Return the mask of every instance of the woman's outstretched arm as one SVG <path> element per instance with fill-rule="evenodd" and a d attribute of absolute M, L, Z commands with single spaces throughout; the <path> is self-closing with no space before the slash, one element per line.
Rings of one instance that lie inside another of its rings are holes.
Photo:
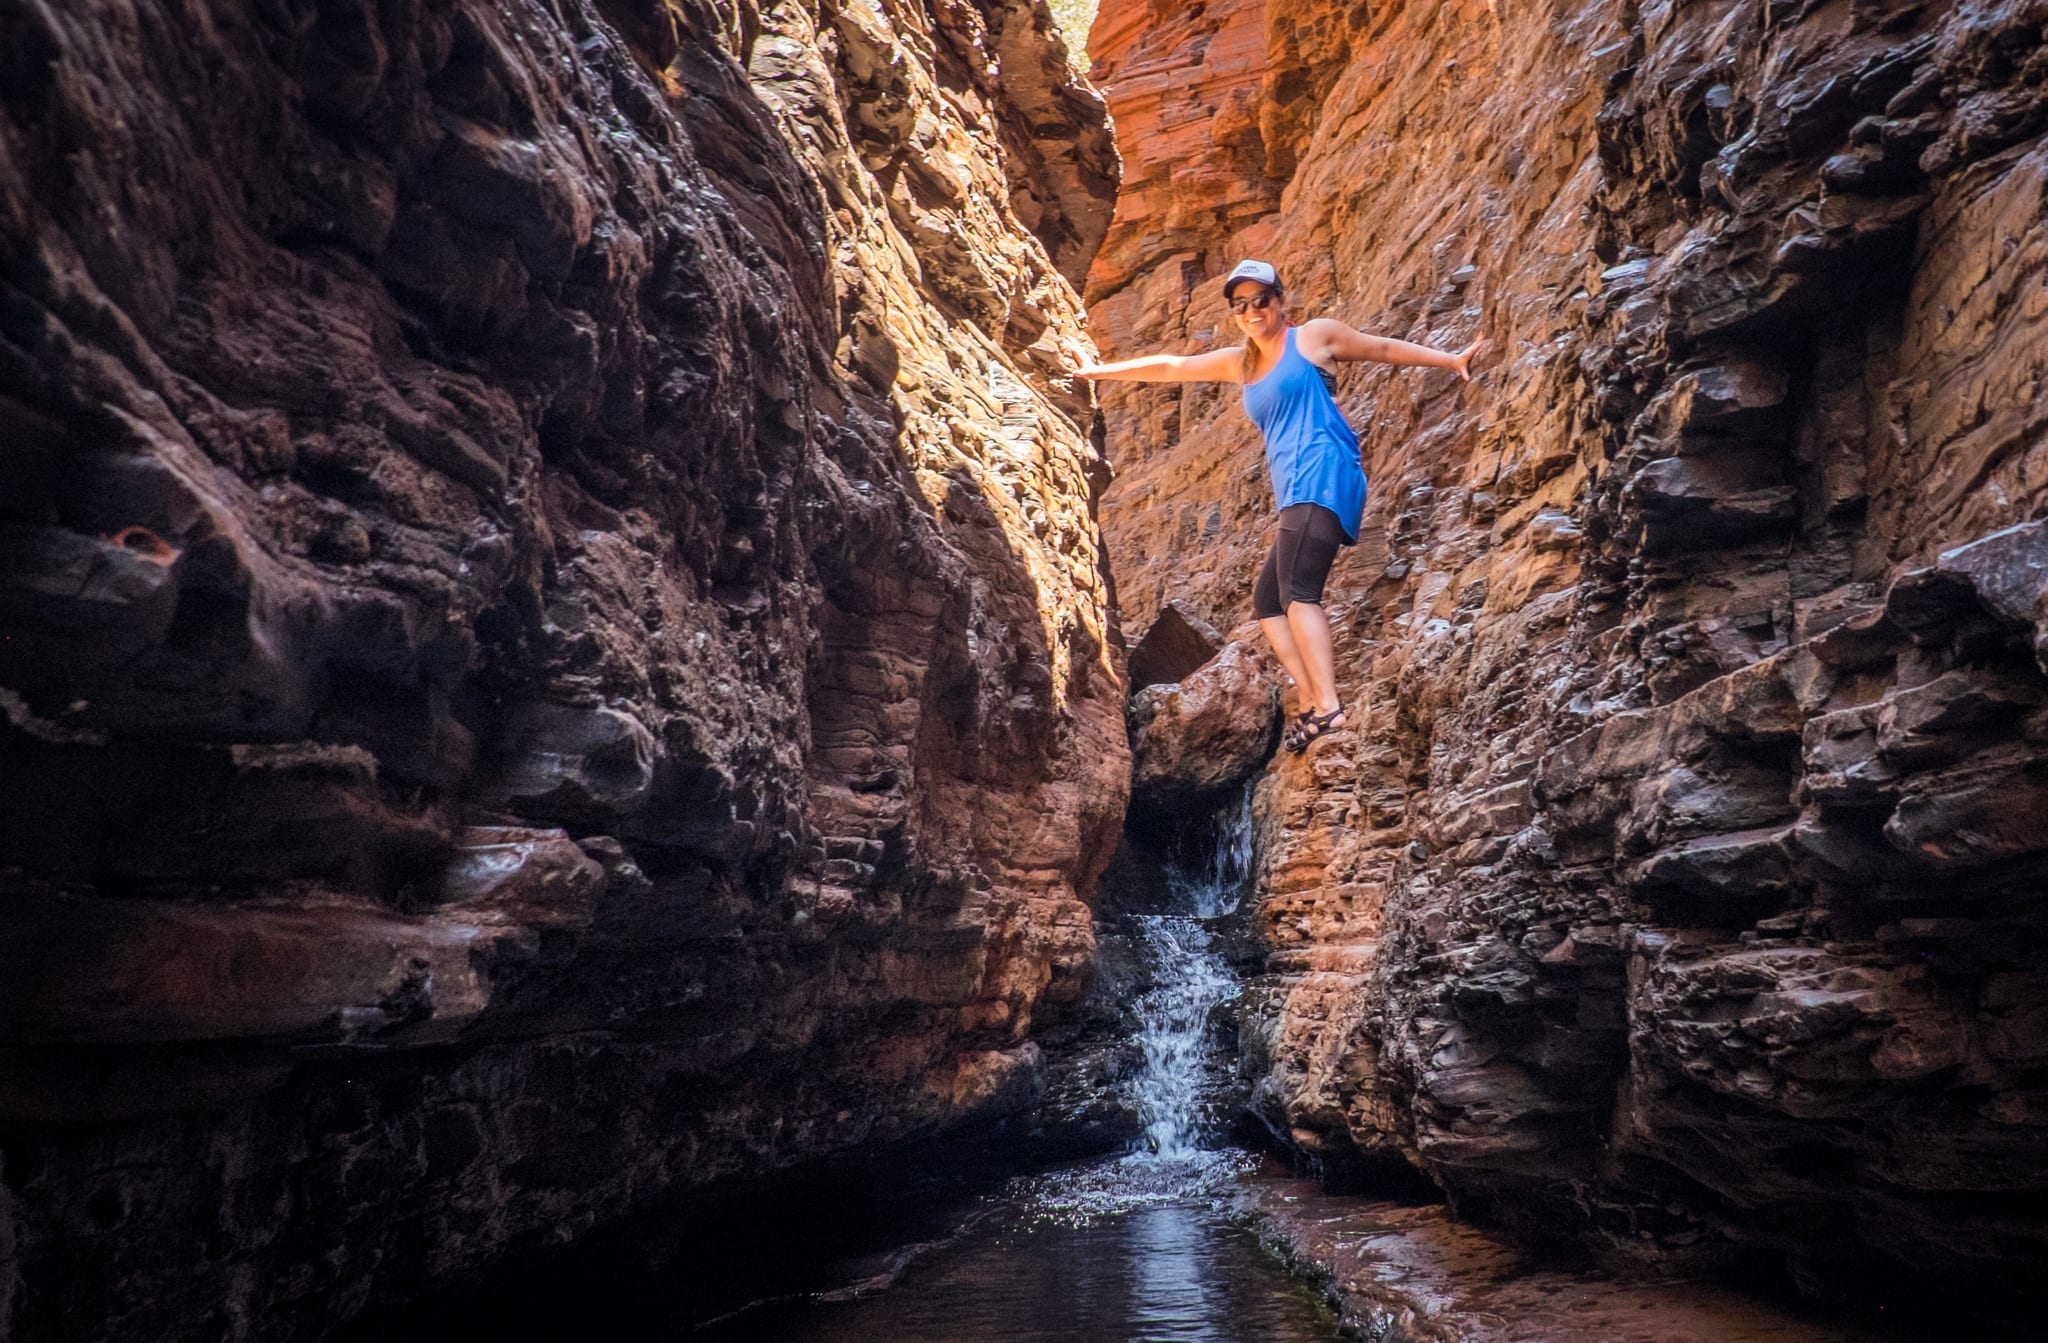
<path fill-rule="evenodd" d="M 1318 318 L 1303 324 L 1297 336 L 1297 347 L 1304 356 L 1315 362 L 1323 362 L 1325 357 L 1340 361 L 1369 361 L 1401 366 L 1447 368 L 1464 380 L 1469 380 L 1471 356 L 1485 343 L 1482 338 L 1455 353 L 1396 339 L 1368 335 L 1334 319 Z"/>
<path fill-rule="evenodd" d="M 1239 381 L 1242 362 L 1241 346 L 1194 355 L 1154 354 L 1108 364 L 1088 364 L 1076 370 L 1076 377 L 1089 380 L 1117 380 L 1159 382 L 1213 381 Z"/>

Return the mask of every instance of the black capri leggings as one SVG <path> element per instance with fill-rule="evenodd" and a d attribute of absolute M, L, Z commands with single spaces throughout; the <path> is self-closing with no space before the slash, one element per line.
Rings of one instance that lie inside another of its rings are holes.
<path fill-rule="evenodd" d="M 1261 619 L 1284 616 L 1289 602 L 1320 603 L 1329 571 L 1339 547 L 1351 544 L 1334 512 L 1322 505 L 1307 502 L 1291 505 L 1280 511 L 1274 541 L 1253 589 L 1254 614 Z"/>

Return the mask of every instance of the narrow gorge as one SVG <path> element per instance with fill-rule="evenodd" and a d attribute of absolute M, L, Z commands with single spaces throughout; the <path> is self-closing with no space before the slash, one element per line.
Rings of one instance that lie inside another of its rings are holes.
<path fill-rule="evenodd" d="M 2048 48 L 2043 0 L 1100 0 L 0 0 L 0 1340 L 441 1337 L 421 1302 L 475 1326 L 478 1284 L 513 1318 L 556 1267 L 757 1211 L 810 1233 L 846 1170 L 938 1206 L 1023 1169 L 1026 1182 L 817 1299 L 929 1300 L 868 1316 L 676 1317 L 673 1336 L 1007 1340 L 1005 1314 L 1168 1298 L 1213 1339 L 1839 1340 L 2023 1333 L 2048 1266 Z M 1483 338 L 1474 375 L 1349 364 L 1335 391 L 1361 442 L 1371 495 L 1326 595 L 1348 725 L 1296 754 L 1278 748 L 1294 695 L 1250 615 L 1274 507 L 1258 436 L 1228 384 L 1085 383 L 1084 363 L 1236 343 L 1222 279 L 1245 256 L 1278 265 L 1291 313 L 1446 348 Z M 711 1301 L 721 1270 L 692 1250 L 662 1263 L 659 1291 Z M 1016 1249 L 1056 1225 L 1065 1260 Z M 1252 1234 L 1317 1286 L 1279 1278 Z"/>

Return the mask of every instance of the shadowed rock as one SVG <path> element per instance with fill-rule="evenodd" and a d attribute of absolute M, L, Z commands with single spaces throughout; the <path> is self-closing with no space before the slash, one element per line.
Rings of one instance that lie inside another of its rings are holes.
<path fill-rule="evenodd" d="M 653 1198 L 1005 1115 L 1034 1102 L 1043 1065 L 1032 1035 L 1080 998 L 1093 949 L 1087 903 L 1122 822 L 1129 756 L 1093 496 L 1104 471 L 1067 370 L 1092 355 L 1075 286 L 1105 228 L 1116 168 L 1097 96 L 1072 74 L 1041 4 L 1006 0 L 927 8 L 645 0 L 82 2 L 0 8 L 0 888 L 0 1331 L 21 1338 L 299 1338 L 515 1251 L 563 1241 Z"/>
<path fill-rule="evenodd" d="M 1178 603 L 1167 602 L 1129 656 L 1129 674 L 1134 693 L 1155 685 L 1177 683 L 1216 656 L 1224 646 L 1224 639 L 1206 622 Z"/>

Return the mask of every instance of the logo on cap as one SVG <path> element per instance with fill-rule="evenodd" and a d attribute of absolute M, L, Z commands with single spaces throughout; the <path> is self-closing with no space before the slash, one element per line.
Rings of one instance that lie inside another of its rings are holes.
<path fill-rule="evenodd" d="M 1280 288 L 1277 272 L 1271 264 L 1263 261 L 1246 259 L 1240 262 L 1233 268 L 1226 279 L 1223 292 L 1227 298 L 1233 286 L 1241 280 L 1250 280 L 1275 289 Z"/>

